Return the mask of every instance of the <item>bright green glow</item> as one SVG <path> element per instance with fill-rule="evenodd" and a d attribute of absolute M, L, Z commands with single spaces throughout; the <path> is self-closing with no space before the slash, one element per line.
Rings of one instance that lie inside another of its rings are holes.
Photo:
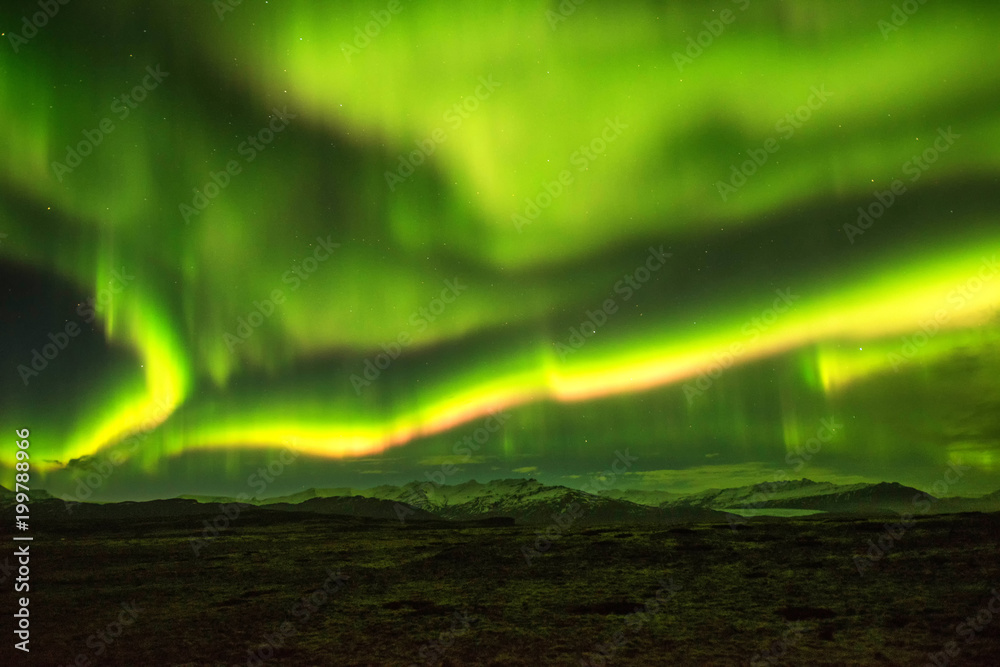
<path fill-rule="evenodd" d="M 836 345 L 824 346 L 816 353 L 816 366 L 822 379 L 823 390 L 833 393 L 845 390 L 853 383 L 875 374 L 892 373 L 912 365 L 928 365 L 947 359 L 957 349 L 978 349 L 987 341 L 996 342 L 996 330 L 961 329 L 953 331 L 945 330 L 928 337 L 923 329 L 919 326 L 899 337 L 859 342 L 855 339 Z M 920 321 L 930 321 L 929 317 Z"/>
<path fill-rule="evenodd" d="M 563 365 L 551 357 L 542 367 L 531 367 L 531 354 L 520 370 L 505 374 L 489 372 L 501 363 L 494 358 L 487 367 L 468 373 L 458 381 L 451 379 L 418 393 L 413 402 L 420 407 L 386 420 L 350 418 L 349 398 L 336 392 L 323 401 L 295 391 L 285 395 L 270 394 L 267 403 L 229 404 L 221 420 L 213 409 L 211 416 L 200 420 L 197 413 L 185 415 L 184 430 L 168 429 L 162 451 L 147 458 L 151 469 L 158 456 L 177 454 L 186 449 L 258 445 L 268 447 L 293 441 L 299 450 L 317 455 L 348 457 L 368 454 L 458 426 L 494 411 L 548 398 L 575 402 L 689 380 L 717 366 L 720 355 L 736 342 L 744 346 L 736 361 L 743 363 L 828 340 L 873 340 L 866 355 L 859 349 L 864 374 L 894 371 L 892 353 L 905 354 L 895 336 L 919 331 L 919 323 L 945 305 L 983 264 L 979 241 L 971 249 L 957 250 L 936 262 L 898 263 L 893 271 L 884 271 L 826 298 L 803 299 L 803 306 L 782 316 L 757 337 L 748 336 L 742 327 L 760 313 L 761 307 L 729 314 L 715 325 L 715 336 L 690 333 L 685 337 L 664 335 L 603 351 L 596 343 L 582 348 Z M 977 333 L 950 332 L 950 328 L 982 324 L 983 313 L 991 314 L 1000 295 L 1000 281 L 987 283 L 950 316 L 930 345 L 920 349 L 920 361 L 948 351 Z M 831 378 L 843 367 L 850 373 L 859 368 L 854 360 L 820 352 L 819 363 L 825 391 L 837 388 Z M 803 441 L 795 419 L 786 423 L 786 442 L 790 447 Z M 925 281 L 920 285 L 905 278 L 919 271 Z M 334 419 L 325 416 L 338 404 L 346 407 L 334 411 Z M 502 365 L 518 366 L 516 359 Z"/>
<path fill-rule="evenodd" d="M 989 17 L 929 4 L 903 30 L 883 41 L 874 26 L 884 10 L 856 1 L 831 7 L 789 2 L 748 12 L 682 73 L 672 57 L 711 15 L 703 5 L 583 7 L 563 25 L 550 30 L 541 1 L 457 8 L 439 3 L 409 5 L 349 63 L 340 48 L 369 17 L 370 5 L 319 7 L 302 0 L 280 7 L 243 5 L 223 22 L 201 21 L 192 34 L 186 14 L 162 8 L 165 31 L 184 29 L 194 59 L 233 89 L 211 103 L 237 111 L 207 115 L 195 72 L 178 67 L 77 169 L 58 181 L 49 165 L 110 111 L 111 100 L 165 54 L 139 51 L 117 77 L 91 78 L 89 62 L 69 61 L 28 71 L 6 66 L 0 89 L 0 179 L 35 209 L 29 222 L 18 205 L 0 203 L 0 221 L 9 234 L 0 252 L 97 294 L 122 267 L 137 277 L 98 314 L 109 346 L 132 361 L 94 382 L 94 393 L 55 417 L 42 469 L 109 448 L 145 425 L 156 427 L 140 454 L 146 472 L 190 450 L 265 448 L 292 441 L 306 453 L 353 458 L 454 429 L 496 409 L 599 400 L 693 381 L 735 342 L 742 345 L 733 373 L 763 359 L 795 358 L 800 381 L 822 399 L 838 400 L 855 386 L 895 372 L 890 355 L 965 283 L 999 244 L 994 217 L 963 209 L 947 222 L 958 230 L 944 243 L 932 235 L 894 247 L 886 242 L 890 215 L 865 235 L 841 275 L 792 263 L 783 285 L 761 271 L 748 246 L 745 277 L 735 267 L 703 267 L 719 290 L 688 299 L 678 284 L 701 269 L 696 257 L 817 202 L 845 210 L 834 226 L 855 220 L 854 207 L 901 175 L 902 164 L 932 143 L 939 127 L 952 126 L 961 137 L 891 214 L 943 216 L 951 204 L 914 212 L 916 196 L 994 175 L 1000 165 L 1000 122 L 993 110 L 999 60 Z M 562 359 L 553 344 L 566 342 L 568 321 L 605 300 L 620 277 L 644 261 L 631 250 L 649 244 L 687 244 L 660 276 L 580 350 Z M 242 138 L 267 124 L 271 108 L 286 106 L 299 116 L 204 211 L 185 224 L 177 207 L 234 158 Z M 988 281 L 907 364 L 933 366 L 978 341 L 1000 298 L 1000 280 Z M 403 331 L 414 339 L 402 360 L 359 396 L 348 379 Z M 727 202 L 714 185 L 772 136 L 782 148 Z M 389 192 L 383 174 L 438 127 L 448 138 L 412 176 Z M 565 168 L 575 179 L 521 234 L 510 219 Z M 287 298 L 252 336 L 231 350 L 224 336 L 277 289 Z M 834 94 L 793 137 L 782 138 L 774 123 L 804 103 L 815 85 Z M 775 287 L 790 287 L 802 300 L 754 339 L 743 328 L 771 304 Z M 599 135 L 609 117 L 629 126 L 582 172 L 570 160 L 576 150 Z M 456 277 L 470 287 L 423 331 L 410 319 Z M 456 128 L 443 114 L 491 75 L 501 85 Z M 796 395 L 783 399 L 781 429 L 786 448 L 811 436 Z M 318 236 L 342 245 L 299 288 L 285 278 L 315 251 Z M 970 445 L 984 467 L 994 460 L 981 442 Z M 501 449 L 513 457 L 520 443 L 506 434 Z M 86 80 L 57 99 L 51 91 Z M 732 402 L 736 422 L 747 407 Z"/>
<path fill-rule="evenodd" d="M 77 431 L 60 456 L 74 458 L 95 452 L 106 445 L 115 443 L 137 430 L 147 430 L 159 424 L 184 401 L 188 380 L 178 362 L 183 359 L 182 350 L 155 302 L 151 299 L 145 301 L 142 307 L 125 308 L 132 321 L 120 323 L 118 339 L 130 342 L 140 353 L 141 378 L 130 379 L 125 385 L 126 389 L 101 406 L 95 406 L 90 419 L 77 425 Z M 143 300 L 142 287 L 137 285 L 131 294 L 123 293 L 121 301 L 128 303 L 128 299 Z"/>
<path fill-rule="evenodd" d="M 245 32 L 230 32 L 207 48 L 217 59 L 230 59 L 235 51 L 256 66 L 239 70 L 261 94 L 284 100 L 320 121 L 384 144 L 392 161 L 438 128 L 449 129 L 442 115 L 464 96 L 472 95 L 481 76 L 493 75 L 501 86 L 449 136 L 432 158 L 457 200 L 471 202 L 471 209 L 440 217 L 431 230 L 421 225 L 420 243 L 439 239 L 473 256 L 505 266 L 545 263 L 644 234 L 674 234 L 732 223 L 787 202 L 822 194 L 867 193 L 901 176 L 901 165 L 930 145 L 939 127 L 926 125 L 920 110 L 976 96 L 983 90 L 982 69 L 967 66 L 995 50 L 993 38 L 976 18 L 949 12 L 948 23 L 956 32 L 940 31 L 935 20 L 907 26 L 907 36 L 888 44 L 857 29 L 883 18 L 881 9 L 862 2 L 844 3 L 838 9 L 858 21 L 845 30 L 824 7 L 798 8 L 803 40 L 822 27 L 836 45 L 795 43 L 796 58 L 788 59 L 789 43 L 773 31 L 788 18 L 781 9 L 767 8 L 745 19 L 758 31 L 750 35 L 737 24 L 681 73 L 672 56 L 711 14 L 701 5 L 672 11 L 662 30 L 653 29 L 663 11 L 616 10 L 612 21 L 594 8 L 553 32 L 544 17 L 549 3 L 525 2 L 503 8 L 443 9 L 425 5 L 409 7 L 375 39 L 377 44 L 347 59 L 332 43 L 348 42 L 360 18 L 339 8 L 281 13 L 257 26 L 241 22 L 242 30 L 265 33 L 269 39 L 246 39 Z M 994 169 L 1000 159 L 1000 121 L 991 114 L 961 118 L 962 131 L 978 138 L 964 149 L 963 163 L 943 163 L 934 170 L 943 179 L 970 164 Z M 714 184 L 770 137 L 782 140 L 782 149 L 754 179 L 755 185 L 723 203 Z M 531 243 L 515 232 L 510 218 L 565 168 L 577 177 L 570 196 L 558 197 L 530 227 Z M 580 146 L 599 136 L 607 118 L 619 116 L 630 127 L 580 174 L 569 161 Z M 812 87 L 822 85 L 833 95 L 791 138 L 775 128 L 776 122 L 806 103 Z M 417 182 L 399 185 L 392 210 L 417 208 L 421 191 Z M 733 81 L 733 72 L 766 72 L 767 95 L 752 76 Z M 491 26 L 488 36 L 470 25 Z"/>

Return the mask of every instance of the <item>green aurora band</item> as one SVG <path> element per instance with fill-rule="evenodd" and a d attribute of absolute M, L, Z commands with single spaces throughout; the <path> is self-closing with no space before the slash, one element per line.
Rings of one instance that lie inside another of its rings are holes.
<path fill-rule="evenodd" d="M 51 490 L 66 488 L 94 461 L 141 437 L 106 493 L 139 497 L 149 489 L 239 489 L 244 468 L 289 443 L 315 465 L 373 460 L 384 471 L 391 452 L 420 452 L 396 469 L 403 480 L 423 474 L 419 461 L 447 459 L 456 440 L 498 409 L 511 415 L 502 437 L 485 445 L 477 461 L 502 478 L 518 467 L 568 474 L 601 468 L 619 446 L 632 446 L 644 461 L 627 484 L 699 483 L 663 472 L 719 464 L 711 483 L 743 480 L 737 470 L 781 469 L 831 414 L 843 423 L 808 472 L 832 479 L 891 479 L 927 487 L 950 462 L 971 467 L 968 489 L 994 490 L 1000 481 L 1000 281 L 997 268 L 1000 153 L 1000 7 L 970 2 L 926 3 L 897 30 L 886 31 L 894 3 L 586 3 L 564 18 L 555 2 L 513 2 L 494 7 L 399 2 L 393 14 L 381 3 L 245 2 L 220 15 L 210 2 L 155 6 L 119 0 L 97 8 L 67 4 L 31 41 L 0 53 L 0 256 L 5 264 L 47 279 L 58 307 L 10 346 L 3 429 L 32 428 L 33 468 Z M 23 367 L 66 321 L 84 322 L 85 306 L 124 273 L 129 278 L 78 337 L 25 384 Z M 856 221 L 898 179 L 906 187 L 865 230 Z M 3 26 L 18 26 L 34 5 L 3 10 Z M 87 140 L 97 145 L 75 165 L 67 151 Z M 146 99 L 115 102 L 146 79 Z M 383 22 L 374 38 L 359 38 L 374 13 Z M 106 118 L 114 125 L 98 143 L 88 140 Z M 733 181 L 734 168 L 750 160 L 754 174 Z M 718 33 L 702 48 L 689 41 L 713 27 Z"/>

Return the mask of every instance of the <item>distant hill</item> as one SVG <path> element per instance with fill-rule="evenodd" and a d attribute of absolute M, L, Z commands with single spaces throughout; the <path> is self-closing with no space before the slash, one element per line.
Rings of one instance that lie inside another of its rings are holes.
<path fill-rule="evenodd" d="M 782 500 L 797 500 L 801 498 L 830 494 L 846 488 L 830 483 L 801 479 L 721 489 L 711 489 L 674 498 L 661 503 L 659 507 L 700 507 L 717 509 L 756 506 L 760 503 L 772 503 Z"/>
<path fill-rule="evenodd" d="M 902 513 L 914 513 L 923 505 L 918 504 L 925 500 L 937 500 L 917 489 L 896 483 L 882 482 L 884 483 L 848 485 L 843 486 L 829 485 L 822 488 L 813 488 L 808 485 L 804 485 L 798 489 L 795 494 L 783 495 L 779 493 L 763 502 L 758 506 L 769 508 L 819 510 L 829 512 L 847 512 L 860 513 L 892 511 Z"/>
<path fill-rule="evenodd" d="M 206 504 L 225 504 L 240 503 L 254 505 L 261 503 L 255 499 L 241 500 L 235 497 L 221 496 L 214 496 L 196 495 L 192 494 L 178 496 L 177 499 L 184 500 L 193 500 L 199 503 Z"/>
<path fill-rule="evenodd" d="M 841 485 L 804 479 L 723 489 L 715 489 L 684 495 L 669 492 L 615 489 L 593 494 L 563 486 L 549 486 L 532 479 L 502 479 L 483 484 L 473 480 L 451 486 L 414 482 L 401 486 L 384 485 L 367 489 L 333 488 L 311 488 L 293 494 L 242 503 L 248 515 L 261 516 L 277 512 L 337 516 L 342 520 L 478 522 L 501 526 L 506 521 L 534 525 L 557 524 L 576 526 L 624 523 L 663 524 L 728 521 L 730 511 L 752 510 L 782 512 L 808 510 L 840 514 L 916 513 L 929 500 L 931 513 L 1000 512 L 1000 491 L 977 498 L 956 497 L 937 499 L 913 488 L 890 482 Z M 219 514 L 220 506 L 240 502 L 233 498 L 217 496 L 185 496 L 173 499 L 142 502 L 94 503 L 67 503 L 38 489 L 31 491 L 32 516 L 60 519 L 136 519 Z M 0 486 L 0 506 L 8 507 L 14 503 L 15 492 Z"/>
<path fill-rule="evenodd" d="M 633 502 L 600 496 L 561 486 L 546 486 L 533 479 L 503 479 L 484 484 L 473 480 L 461 484 L 438 486 L 415 482 L 402 486 L 382 486 L 360 491 L 369 497 L 397 503 L 405 503 L 440 518 L 456 521 L 467 521 L 501 517 L 514 518 L 518 523 L 545 524 L 555 522 L 554 516 L 560 516 L 561 520 L 568 521 L 570 516 L 561 514 L 578 506 L 572 525 L 585 525 L 605 523 L 671 523 L 681 521 L 702 521 L 727 520 L 724 514 L 709 509 L 697 508 L 683 510 L 663 509 L 641 505 Z"/>
<path fill-rule="evenodd" d="M 509 515 L 528 523 L 542 522 L 553 513 L 575 501 L 588 508 L 588 515 L 616 521 L 673 521 L 691 517 L 718 517 L 711 512 L 752 509 L 789 509 L 844 513 L 914 512 L 914 497 L 931 499 L 931 512 L 1000 511 L 1000 491 L 978 498 L 933 498 L 914 488 L 890 482 L 843 485 L 801 479 L 721 489 L 711 489 L 691 494 L 655 490 L 613 489 L 591 494 L 561 486 L 547 486 L 534 479 L 505 479 L 482 483 L 473 480 L 453 485 L 435 485 L 424 482 L 412 482 L 401 486 L 385 485 L 364 489 L 340 487 L 330 488 L 310 488 L 290 495 L 248 501 L 257 505 L 300 504 L 315 498 L 338 498 L 361 497 L 409 504 L 439 518 L 465 520 Z M 231 498 L 181 496 L 205 502 L 237 502 Z M 642 508 L 662 510 L 652 514 Z"/>
<path fill-rule="evenodd" d="M 267 504 L 284 503 L 297 504 L 315 498 L 346 497 L 360 496 L 369 497 L 373 497 L 361 490 L 344 487 L 337 488 L 310 488 L 303 491 L 288 495 L 276 497 L 269 497 L 255 501 L 261 505 Z"/>
<path fill-rule="evenodd" d="M 0 503 L 14 503 L 16 498 L 16 492 L 0 485 Z M 51 499 L 53 497 L 47 492 L 45 490 L 32 488 L 28 494 L 31 501 Z"/>
<path fill-rule="evenodd" d="M 402 517 L 408 520 L 434 520 L 442 518 L 421 509 L 405 506 L 401 509 L 400 504 L 387 500 L 367 498 L 360 496 L 348 497 L 313 497 L 300 503 L 270 503 L 259 505 L 260 509 L 269 510 L 301 512 L 312 512 L 322 514 L 344 515 L 377 519 L 398 520 Z"/>
<path fill-rule="evenodd" d="M 952 498 L 938 499 L 917 489 L 894 482 L 868 483 L 844 485 L 802 479 L 725 489 L 713 489 L 660 503 L 660 508 L 680 508 L 701 507 L 722 510 L 758 509 L 807 510 L 849 514 L 894 512 L 899 513 L 922 513 L 926 507 L 929 513 L 949 513 L 969 511 L 1000 512 L 1000 491 L 978 498 Z"/>
<path fill-rule="evenodd" d="M 31 519 L 44 519 L 49 518 L 58 520 L 75 519 L 128 520 L 205 515 L 213 515 L 219 512 L 218 505 L 201 504 L 191 500 L 175 499 L 144 501 L 140 502 L 130 501 L 115 503 L 76 503 L 50 497 L 44 500 L 33 501 L 31 505 Z"/>
<path fill-rule="evenodd" d="M 610 489 L 597 492 L 600 496 L 633 502 L 642 505 L 657 507 L 666 502 L 678 499 L 684 495 L 679 493 L 666 491 L 629 489 L 625 490 L 617 489 Z"/>
<path fill-rule="evenodd" d="M 932 511 L 953 513 L 958 512 L 969 512 L 973 511 L 982 512 L 996 512 L 1000 511 L 1000 490 L 977 498 L 957 497 L 949 497 L 941 498 Z"/>
<path fill-rule="evenodd" d="M 914 498 L 937 500 L 916 489 L 896 483 L 865 483 L 844 485 L 801 479 L 723 489 L 711 489 L 664 502 L 659 507 L 668 508 L 704 507 L 721 510 L 728 509 L 790 509 L 845 513 L 855 513 L 914 512 L 918 506 L 914 504 Z"/>

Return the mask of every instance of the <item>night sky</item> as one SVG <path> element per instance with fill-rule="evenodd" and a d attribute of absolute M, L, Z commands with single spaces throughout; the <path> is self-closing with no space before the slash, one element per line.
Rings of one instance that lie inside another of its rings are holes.
<path fill-rule="evenodd" d="M 974 2 L 925 3 L 908 16 L 889 2 L 565 2 L 453 3 L 272 1 L 137 3 L 68 3 L 34 30 L 37 3 L 6 3 L 0 13 L 0 362 L 0 421 L 5 432 L 31 429 L 33 485 L 71 496 L 82 482 L 92 500 L 248 492 L 248 477 L 287 448 L 299 454 L 265 489 L 268 496 L 311 487 L 367 487 L 436 478 L 452 483 L 522 477 L 580 487 L 629 453 L 629 467 L 607 486 L 683 491 L 804 477 L 822 482 L 897 481 L 930 490 L 952 465 L 964 473 L 947 495 L 976 495 L 1000 489 L 1000 114 L 1000 5 Z M 13 486 L 12 450 L 2 457 L 2 484 Z"/>

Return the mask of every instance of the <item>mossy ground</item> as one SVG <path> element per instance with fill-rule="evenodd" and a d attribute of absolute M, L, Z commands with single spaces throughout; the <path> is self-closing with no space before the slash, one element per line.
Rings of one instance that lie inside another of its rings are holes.
<path fill-rule="evenodd" d="M 861 576 L 853 561 L 883 529 L 885 521 L 824 519 L 758 520 L 737 531 L 724 524 L 677 527 L 614 527 L 568 531 L 528 565 L 520 547 L 534 544 L 536 526 L 443 528 L 284 515 L 277 520 L 242 517 L 195 556 L 189 540 L 201 533 L 201 520 L 192 518 L 127 525 L 53 524 L 32 543 L 32 665 L 70 665 L 81 653 L 94 665 L 247 665 L 251 652 L 292 625 L 265 665 L 560 665 L 601 664 L 599 645 L 617 644 L 604 652 L 606 665 L 748 664 L 756 658 L 777 665 L 922 664 L 952 640 L 961 651 L 949 664 L 970 665 L 1000 663 L 1000 613 L 970 642 L 955 628 L 982 609 L 1000 583 L 1000 515 L 924 516 Z M 88 639 L 113 624 L 129 600 L 142 610 L 99 656 Z M 328 582 L 333 571 L 347 575 L 340 588 L 328 584 L 327 599 L 312 609 L 294 606 Z"/>

